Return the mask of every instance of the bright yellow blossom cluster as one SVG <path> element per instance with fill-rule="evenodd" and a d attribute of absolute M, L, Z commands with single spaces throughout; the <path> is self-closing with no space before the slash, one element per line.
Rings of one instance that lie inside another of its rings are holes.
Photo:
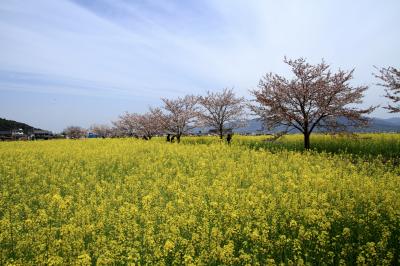
<path fill-rule="evenodd" d="M 251 137 L 234 138 L 232 146 L 216 141 L 203 145 L 188 138 L 180 144 L 167 143 L 160 139 L 148 141 L 128 139 L 65 140 L 0 143 L 0 265 L 247 265 L 274 265 L 278 264 L 299 265 L 330 264 L 392 265 L 400 263 L 400 166 L 377 159 L 355 161 L 347 156 L 323 153 L 280 150 L 271 152 L 266 149 L 251 149 L 240 142 L 250 141 Z"/>

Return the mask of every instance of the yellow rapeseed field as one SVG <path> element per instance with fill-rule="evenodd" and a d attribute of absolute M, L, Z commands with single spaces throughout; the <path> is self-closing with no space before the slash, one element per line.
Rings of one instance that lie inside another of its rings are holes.
<path fill-rule="evenodd" d="M 126 139 L 62 140 L 27 142 L 0 142 L 0 265 L 267 265 L 283 264 L 292 265 L 345 265 L 391 265 L 400 263 L 400 166 L 377 158 L 355 160 L 344 154 L 333 154 L 284 150 L 273 151 L 260 147 L 253 149 L 235 140 L 231 146 L 215 141 L 204 145 L 188 139 L 179 144 L 166 143 L 161 138 L 149 141 Z"/>

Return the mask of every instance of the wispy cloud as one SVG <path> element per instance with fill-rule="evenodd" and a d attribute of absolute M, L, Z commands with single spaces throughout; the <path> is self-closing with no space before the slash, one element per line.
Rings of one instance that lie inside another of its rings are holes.
<path fill-rule="evenodd" d="M 82 96 L 105 97 L 111 101 L 121 98 L 154 102 L 161 96 L 173 97 L 187 93 L 201 93 L 207 90 L 217 90 L 225 86 L 235 87 L 239 94 L 248 95 L 248 90 L 256 86 L 261 75 L 269 71 L 287 73 L 287 69 L 282 63 L 283 56 L 295 57 L 304 56 L 315 63 L 323 57 L 335 67 L 356 68 L 357 83 L 373 85 L 372 65 L 396 65 L 400 60 L 399 48 L 400 39 L 396 25 L 400 24 L 400 3 L 396 0 L 383 2 L 371 1 L 285 1 L 229 0 L 181 1 L 177 0 L 165 1 L 140 1 L 106 0 L 91 1 L 39 0 L 35 1 L 1 1 L 0 6 L 0 31 L 2 38 L 0 45 L 0 94 L 5 91 L 24 91 Z M 380 88 L 372 87 L 367 97 L 367 104 L 382 101 Z M 117 110 L 109 109 L 111 114 L 116 115 Z"/>

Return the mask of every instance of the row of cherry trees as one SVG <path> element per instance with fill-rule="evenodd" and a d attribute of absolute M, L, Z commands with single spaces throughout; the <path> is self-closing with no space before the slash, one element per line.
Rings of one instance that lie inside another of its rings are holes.
<path fill-rule="evenodd" d="M 277 74 L 268 73 L 260 81 L 258 87 L 250 92 L 254 99 L 248 102 L 242 97 L 237 97 L 232 89 L 225 89 L 220 92 L 208 92 L 203 96 L 189 95 L 173 99 L 162 98 L 163 107 L 151 108 L 145 114 L 129 113 L 122 114 L 117 121 L 113 122 L 114 126 L 112 130 L 104 126 L 95 126 L 90 130 L 101 136 L 137 136 L 146 139 L 151 139 L 153 135 L 166 134 L 174 135 L 178 143 L 182 135 L 186 134 L 196 127 L 211 127 L 216 131 L 221 139 L 226 132 L 233 128 L 242 126 L 248 113 L 257 115 L 269 129 L 284 125 L 284 134 L 295 128 L 304 134 L 304 145 L 306 149 L 310 148 L 310 135 L 317 128 L 321 128 L 327 131 L 342 131 L 351 126 L 364 126 L 368 124 L 366 116 L 379 106 L 372 106 L 365 108 L 357 108 L 356 104 L 361 104 L 367 86 L 355 86 L 349 83 L 353 78 L 354 69 L 349 71 L 340 70 L 336 72 L 332 72 L 329 65 L 324 62 L 314 65 L 307 63 L 304 58 L 293 60 L 285 58 L 284 62 L 289 66 L 294 76 L 289 79 Z M 385 87 L 386 97 L 393 102 L 384 108 L 393 113 L 400 112 L 400 107 L 396 104 L 400 102 L 400 71 L 393 67 L 379 69 L 375 76 L 382 82 L 378 84 Z"/>
<path fill-rule="evenodd" d="M 145 139 L 151 139 L 152 136 L 162 134 L 169 134 L 175 137 L 179 144 L 182 135 L 189 133 L 194 127 L 210 127 L 214 128 L 222 140 L 224 134 L 227 130 L 238 126 L 240 122 L 244 121 L 246 103 L 244 97 L 237 97 L 232 89 L 225 89 L 221 92 L 209 92 L 204 96 L 200 96 L 188 95 L 174 99 L 162 98 L 163 106 L 158 108 L 149 108 L 149 112 L 142 114 L 132 113 L 126 113 L 120 116 L 118 121 L 114 122 L 115 127 L 124 135 L 135 135 L 140 136 Z"/>

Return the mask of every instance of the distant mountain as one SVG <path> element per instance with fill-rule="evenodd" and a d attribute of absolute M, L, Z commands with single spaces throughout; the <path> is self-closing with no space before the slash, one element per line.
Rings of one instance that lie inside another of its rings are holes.
<path fill-rule="evenodd" d="M 239 133 L 255 133 L 259 132 L 264 131 L 262 121 L 258 119 L 250 119 L 252 120 L 248 120 L 246 126 L 241 128 L 234 129 L 234 132 Z M 278 131 L 278 129 L 275 130 Z"/>
<path fill-rule="evenodd" d="M 385 119 L 385 121 L 395 124 L 399 125 L 400 123 L 400 117 L 395 117 L 391 118 Z"/>
<path fill-rule="evenodd" d="M 3 119 L 5 118 L 0 118 L 0 131 L 6 131 L 22 129 L 25 134 L 32 132 L 34 130 L 41 130 L 38 128 L 36 128 L 24 123 L 19 122 L 11 120 Z"/>
<path fill-rule="evenodd" d="M 357 131 L 362 132 L 400 132 L 400 118 L 392 118 L 386 119 L 376 118 L 372 118 L 372 120 L 369 127 L 362 129 L 364 128 L 362 128 Z"/>
<path fill-rule="evenodd" d="M 378 118 L 371 118 L 370 126 L 363 128 L 356 128 L 350 127 L 348 131 L 355 132 L 400 132 L 400 118 L 395 117 L 393 118 L 384 119 Z M 262 132 L 271 133 L 275 133 L 284 130 L 284 127 L 278 127 L 269 131 L 263 129 L 262 122 L 258 119 L 247 120 L 247 125 L 241 128 L 235 129 L 234 132 L 239 133 L 258 133 Z M 298 130 L 293 130 L 292 133 L 298 133 Z"/>

